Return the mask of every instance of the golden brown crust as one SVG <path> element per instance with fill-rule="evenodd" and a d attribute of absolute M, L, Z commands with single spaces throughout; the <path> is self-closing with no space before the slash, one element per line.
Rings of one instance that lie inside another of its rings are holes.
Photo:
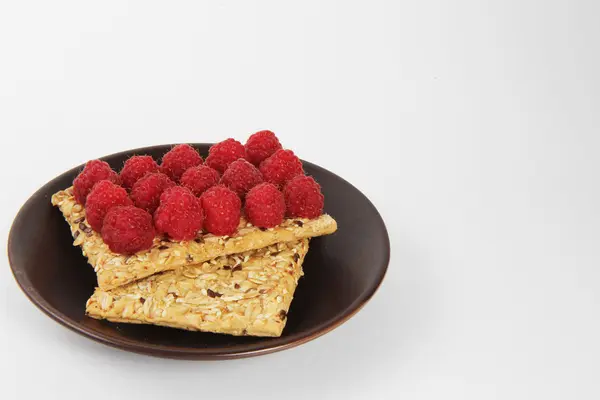
<path fill-rule="evenodd" d="M 315 219 L 286 219 L 279 227 L 262 230 L 242 220 L 236 234 L 232 237 L 208 235 L 200 235 L 194 241 L 176 242 L 155 238 L 152 248 L 131 256 L 127 256 L 113 253 L 103 241 L 100 235 L 93 231 L 86 222 L 84 207 L 74 201 L 72 187 L 52 195 L 52 204 L 58 207 L 69 224 L 74 238 L 74 245 L 81 246 L 83 253 L 94 268 L 98 279 L 98 286 L 103 289 L 111 289 L 152 275 L 160 272 L 174 269 L 181 266 L 200 263 L 221 256 L 262 248 L 280 242 L 289 242 L 333 233 L 337 228 L 336 222 L 330 215 L 323 215 Z"/>
<path fill-rule="evenodd" d="M 203 264 L 185 266 L 110 290 L 97 289 L 87 303 L 86 312 L 90 317 L 118 322 L 153 324 L 183 329 L 237 335 L 268 336 L 280 336 L 287 320 L 287 314 L 299 279 L 302 274 L 302 263 L 308 249 L 308 238 L 297 242 L 279 243 L 268 247 L 239 254 L 219 257 Z"/>

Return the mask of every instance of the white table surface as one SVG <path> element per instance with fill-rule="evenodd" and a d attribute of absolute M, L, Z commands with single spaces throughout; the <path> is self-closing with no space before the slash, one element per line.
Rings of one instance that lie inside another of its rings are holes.
<path fill-rule="evenodd" d="M 0 118 L 2 191 L 0 213 L 2 241 L 6 243 L 9 227 L 20 206 L 35 190 L 56 175 L 87 160 L 130 148 L 170 142 L 211 142 L 233 136 L 241 140 L 258 129 L 273 129 L 287 148 L 351 181 L 375 203 L 386 221 L 392 244 L 392 259 L 386 280 L 374 299 L 349 322 L 318 340 L 294 349 L 262 357 L 228 362 L 187 362 L 157 359 L 115 350 L 67 331 L 37 310 L 17 288 L 5 257 L 0 260 L 0 398 L 66 399 L 149 398 L 274 399 L 600 399 L 600 177 L 600 77 L 598 1 L 441 1 L 387 2 L 272 1 L 150 2 L 2 2 L 0 6 Z"/>

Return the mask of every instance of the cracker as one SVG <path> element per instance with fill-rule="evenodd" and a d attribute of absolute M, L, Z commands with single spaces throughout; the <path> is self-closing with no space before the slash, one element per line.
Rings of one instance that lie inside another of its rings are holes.
<path fill-rule="evenodd" d="M 238 229 L 234 236 L 216 236 L 209 234 L 200 234 L 195 240 L 183 242 L 174 242 L 167 239 L 156 237 L 151 249 L 129 256 L 113 253 L 103 241 L 100 235 L 92 230 L 86 222 L 84 207 L 74 201 L 72 187 L 52 195 L 52 204 L 58 206 L 70 226 L 75 245 L 80 247 L 97 274 L 98 286 L 103 289 L 110 289 L 136 281 L 160 272 L 171 270 L 181 266 L 201 263 L 214 258 L 261 248 L 280 242 L 289 242 L 333 233 L 337 228 L 336 222 L 330 215 L 323 215 L 315 219 L 287 219 L 280 225 L 274 228 L 262 229 L 253 226 L 242 218 Z"/>
<path fill-rule="evenodd" d="M 90 317 L 117 322 L 151 324 L 189 330 L 238 335 L 265 336 L 280 336 L 287 320 L 287 315 L 299 279 L 302 275 L 302 264 L 308 249 L 308 238 L 296 242 L 280 243 L 261 249 L 233 255 L 223 256 L 201 264 L 180 267 L 110 290 L 97 289 L 87 303 L 86 312 Z"/>

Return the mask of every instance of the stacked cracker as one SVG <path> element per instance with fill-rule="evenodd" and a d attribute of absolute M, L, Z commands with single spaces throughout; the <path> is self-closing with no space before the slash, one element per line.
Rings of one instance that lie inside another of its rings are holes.
<path fill-rule="evenodd" d="M 129 256 L 113 253 L 86 221 L 84 207 L 75 201 L 72 187 L 52 195 L 52 204 L 59 208 L 70 226 L 75 245 L 80 247 L 97 274 L 98 287 L 86 304 L 86 312 L 90 317 L 118 322 L 153 324 L 183 329 L 238 335 L 280 336 L 285 325 L 287 314 L 302 271 L 302 263 L 307 252 L 309 238 L 333 233 L 337 228 L 335 220 L 327 214 L 314 219 L 286 219 L 277 228 L 259 229 L 242 219 L 234 236 L 216 236 L 209 234 L 199 234 L 193 241 L 177 242 L 156 238 L 151 249 Z"/>

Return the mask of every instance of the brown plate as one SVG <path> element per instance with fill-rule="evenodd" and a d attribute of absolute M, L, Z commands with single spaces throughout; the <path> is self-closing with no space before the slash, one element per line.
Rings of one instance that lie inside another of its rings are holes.
<path fill-rule="evenodd" d="M 306 173 L 313 176 L 321 185 L 326 201 L 325 210 L 338 221 L 338 231 L 332 235 L 313 239 L 304 264 L 305 276 L 301 279 L 289 312 L 288 320 L 282 336 L 277 338 L 238 337 L 208 333 L 192 332 L 163 327 L 99 321 L 85 316 L 85 304 L 95 288 L 96 278 L 93 269 L 88 265 L 79 248 L 72 245 L 73 239 L 60 211 L 49 203 L 52 194 L 70 185 L 82 166 L 73 169 L 52 180 L 36 192 L 23 206 L 13 222 L 8 241 L 8 254 L 14 276 L 23 291 L 36 306 L 53 319 L 76 332 L 102 343 L 126 350 L 156 356 L 187 359 L 226 359 L 260 355 L 296 346 L 323 335 L 352 317 L 373 295 L 383 279 L 389 262 L 390 252 L 389 238 L 382 218 L 371 202 L 358 190 L 340 177 L 312 163 L 303 162 Z M 135 154 L 149 154 L 158 160 L 172 145 L 161 145 L 118 153 L 102 158 L 118 171 L 126 159 Z M 205 156 L 210 144 L 195 144 L 196 148 Z"/>

